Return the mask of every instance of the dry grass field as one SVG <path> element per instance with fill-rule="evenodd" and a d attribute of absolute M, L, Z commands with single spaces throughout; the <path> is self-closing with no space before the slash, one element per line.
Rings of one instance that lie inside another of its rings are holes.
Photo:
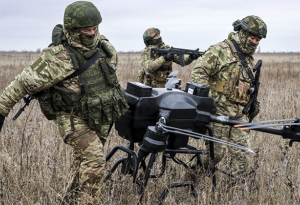
<path fill-rule="evenodd" d="M 10 205 L 21 204 L 59 204 L 71 177 L 70 167 L 72 159 L 72 150 L 63 141 L 59 135 L 53 122 L 47 121 L 40 111 L 37 100 L 33 100 L 17 120 L 13 122 L 12 117 L 24 103 L 23 101 L 16 104 L 6 119 L 0 135 L 0 204 Z M 200 174 L 195 181 L 197 197 L 193 196 L 188 188 L 172 189 L 167 196 L 164 204 L 300 204 L 300 143 L 295 142 L 292 148 L 288 146 L 289 141 L 279 136 L 251 131 L 251 148 L 256 151 L 255 160 L 257 160 L 256 187 L 251 193 L 245 192 L 245 186 L 234 189 L 230 198 L 223 184 L 218 180 L 216 193 L 211 195 L 211 179 Z M 300 53 L 290 54 L 264 53 L 266 54 L 256 54 L 256 59 L 263 59 L 263 65 L 261 71 L 261 84 L 259 97 L 261 104 L 261 111 L 256 120 L 278 119 L 300 117 L 300 79 L 299 75 L 300 67 Z M 132 178 L 120 175 L 118 170 L 105 185 L 105 190 L 107 197 L 107 204 L 136 204 L 138 199 L 137 190 L 138 186 L 132 183 Z M 14 78 L 25 67 L 39 54 L 35 53 L 19 53 L 1 52 L 0 57 L 0 93 Z M 187 178 L 186 170 L 181 166 L 169 161 L 166 172 L 161 178 L 149 180 L 143 200 L 143 204 L 155 204 L 162 190 L 166 188 L 169 183 L 183 181 Z M 119 77 L 122 87 L 126 88 L 127 81 L 137 81 L 137 71 L 141 68 L 140 53 L 121 53 L 118 69 Z M 128 141 L 123 140 L 114 129 L 105 147 L 106 154 L 116 145 L 128 146 Z M 190 76 L 194 63 L 183 68 L 175 64 L 173 70 L 179 69 L 178 77 L 182 79 L 183 86 L 190 80 Z M 127 155 L 119 151 L 117 156 L 113 157 L 107 164 L 107 170 L 119 158 Z M 158 159 L 153 169 L 154 172 L 158 172 L 160 165 Z M 197 146 L 204 146 L 200 140 L 191 142 Z M 222 174 L 218 174 L 218 178 L 222 178 Z"/>

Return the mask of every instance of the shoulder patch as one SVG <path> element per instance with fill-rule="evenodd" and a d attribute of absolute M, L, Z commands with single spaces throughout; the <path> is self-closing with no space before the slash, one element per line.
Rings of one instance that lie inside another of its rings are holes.
<path fill-rule="evenodd" d="M 47 65 L 45 61 L 43 60 L 41 56 L 39 57 L 34 61 L 31 62 L 30 65 L 31 68 L 38 73 L 40 73 Z"/>
<path fill-rule="evenodd" d="M 104 35 L 100 35 L 100 39 L 103 40 L 109 41 Z"/>
<path fill-rule="evenodd" d="M 62 51 L 65 50 L 65 49 L 61 43 L 60 45 L 53 47 L 51 48 L 53 49 L 51 49 L 54 55 L 56 55 Z"/>
<path fill-rule="evenodd" d="M 208 58 L 207 62 L 208 64 L 212 64 L 216 59 L 217 57 L 214 55 L 210 55 Z"/>

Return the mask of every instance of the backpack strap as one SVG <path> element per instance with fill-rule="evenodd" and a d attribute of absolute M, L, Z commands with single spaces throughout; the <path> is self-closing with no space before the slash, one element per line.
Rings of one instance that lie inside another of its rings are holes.
<path fill-rule="evenodd" d="M 232 42 L 235 48 L 240 59 L 242 64 L 246 71 L 252 82 L 254 82 L 255 79 L 247 62 L 244 55 L 240 49 L 238 44 L 233 40 L 230 42 Z"/>
<path fill-rule="evenodd" d="M 64 80 L 70 79 L 75 77 L 81 74 L 87 70 L 100 56 L 101 48 L 101 41 L 99 40 L 98 46 L 98 50 L 96 54 L 95 53 L 93 57 L 92 57 L 78 69 L 76 71 L 66 78 Z"/>

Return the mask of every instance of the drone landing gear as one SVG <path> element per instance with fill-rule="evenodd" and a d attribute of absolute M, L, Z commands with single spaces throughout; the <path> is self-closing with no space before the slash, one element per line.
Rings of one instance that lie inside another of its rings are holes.
<path fill-rule="evenodd" d="M 194 147 L 187 145 L 185 149 L 165 149 L 162 158 L 162 168 L 158 174 L 151 174 L 152 169 L 156 158 L 157 151 L 153 150 L 150 152 L 142 145 L 139 150 L 137 156 L 133 150 L 134 148 L 134 143 L 131 141 L 129 149 L 122 146 L 118 146 L 114 147 L 112 151 L 107 155 L 106 159 L 107 161 L 119 150 L 126 152 L 129 155 L 116 161 L 105 177 L 104 181 L 107 181 L 120 164 L 122 165 L 121 172 L 124 176 L 130 174 L 133 178 L 133 182 L 140 186 L 139 193 L 139 203 L 141 203 L 144 195 L 145 189 L 147 185 L 150 178 L 160 178 L 164 174 L 167 161 L 167 158 L 171 158 L 175 163 L 182 165 L 186 168 L 189 168 L 185 163 L 173 157 L 177 154 L 191 154 L 195 155 L 191 159 L 197 157 L 200 167 L 202 163 L 201 158 L 201 154 L 209 154 L 209 151 L 202 150 L 198 150 Z M 187 181 L 186 182 L 174 183 L 168 185 L 162 192 L 158 200 L 157 204 L 162 204 L 165 198 L 171 189 L 182 187 L 190 187 L 191 190 L 194 197 L 196 196 L 195 188 L 193 182 Z M 139 167 L 143 167 L 144 174 L 143 178 L 137 179 L 137 175 Z M 148 156 L 150 157 L 147 166 L 145 161 Z M 214 182 L 215 182 L 214 174 L 213 176 Z"/>

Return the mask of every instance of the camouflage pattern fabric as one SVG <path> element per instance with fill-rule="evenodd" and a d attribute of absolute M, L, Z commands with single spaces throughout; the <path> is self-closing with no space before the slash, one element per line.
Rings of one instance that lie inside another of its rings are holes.
<path fill-rule="evenodd" d="M 258 16 L 250 15 L 252 16 L 248 16 L 242 19 L 242 21 L 246 23 L 249 27 L 249 32 L 257 36 L 260 36 L 262 38 L 266 38 L 267 32 L 267 26 L 265 22 L 259 17 Z"/>
<path fill-rule="evenodd" d="M 166 79 L 168 75 L 172 72 L 172 63 L 174 62 L 178 64 L 180 64 L 178 56 L 174 56 L 174 57 L 173 61 L 166 61 L 163 56 L 156 56 L 153 58 L 151 58 L 151 48 L 160 48 L 170 49 L 170 46 L 166 45 L 164 43 L 157 45 L 150 45 L 146 47 L 145 48 L 141 55 L 142 61 L 142 65 L 145 73 L 144 78 L 142 82 L 149 86 L 156 88 L 156 87 L 160 88 L 164 88 L 166 83 Z M 193 60 L 189 58 L 189 56 L 188 55 L 184 55 L 184 61 L 186 65 L 190 64 Z"/>
<path fill-rule="evenodd" d="M 244 43 L 240 43 L 240 49 L 241 49 L 243 53 L 252 54 L 250 55 L 254 54 L 256 49 L 258 45 L 248 39 L 249 36 L 257 36 L 261 38 L 266 38 L 267 32 L 267 26 L 263 20 L 257 16 L 252 15 L 246 17 L 241 20 L 237 20 L 233 23 L 234 31 L 238 31 L 239 33 L 239 39 L 235 39 Z M 232 40 L 230 36 L 232 36 L 233 32 L 229 34 L 229 40 Z"/>
<path fill-rule="evenodd" d="M 102 22 L 102 18 L 99 11 L 95 6 L 93 3 L 86 1 L 77 1 L 67 6 L 65 10 L 64 17 L 64 25 L 66 29 L 74 29 L 87 27 L 91 27 L 99 24 Z"/>
<path fill-rule="evenodd" d="M 107 125 L 101 127 L 101 132 L 97 133 L 90 129 L 86 121 L 82 120 L 81 113 L 79 113 L 73 117 L 74 125 L 75 129 L 73 132 L 70 123 L 70 114 L 65 112 L 56 113 L 58 117 L 55 122 L 59 130 L 59 132 L 64 141 L 74 149 L 73 156 L 73 162 L 72 169 L 75 174 L 74 180 L 69 188 L 66 198 L 70 198 L 69 194 L 75 192 L 77 199 L 80 204 L 85 204 L 88 202 L 93 202 L 93 204 L 97 204 L 103 197 L 101 192 L 102 182 L 104 175 L 105 158 L 104 157 L 104 145 L 106 140 L 108 136 L 108 132 L 109 126 Z M 70 204 L 73 201 L 69 201 Z"/>
<path fill-rule="evenodd" d="M 148 29 L 144 32 L 143 37 L 143 39 L 147 39 L 145 38 L 149 37 L 147 38 L 152 37 L 152 39 L 155 35 L 160 34 L 160 30 L 157 28 L 152 27 Z"/>
<path fill-rule="evenodd" d="M 160 34 L 160 30 L 157 28 L 153 28 L 153 27 L 148 29 L 144 32 L 143 37 L 143 39 L 146 46 L 153 45 L 158 45 L 162 43 L 162 39 L 161 37 L 157 39 L 154 39 L 154 35 L 155 36 Z"/>
<path fill-rule="evenodd" d="M 246 94 L 250 86 L 251 80 L 242 65 L 235 49 L 231 41 L 226 38 L 224 41 L 209 47 L 209 48 L 206 52 L 202 57 L 198 59 L 192 72 L 192 81 L 204 85 L 209 86 L 209 81 L 213 82 L 212 83 L 210 89 L 210 96 L 214 98 L 215 103 L 220 101 L 221 93 L 226 97 L 226 101 L 234 102 L 245 105 L 250 97 Z M 250 67 L 254 65 L 254 60 L 252 55 L 244 55 Z M 222 84 L 222 93 L 216 91 L 216 87 L 220 84 Z M 238 39 L 238 33 L 236 33 L 229 36 L 233 39 Z M 235 112 L 231 112 L 230 116 L 235 117 Z M 239 44 L 242 43 L 238 40 L 236 42 Z"/>
<path fill-rule="evenodd" d="M 81 32 L 79 36 L 77 30 L 66 30 L 64 27 L 63 31 L 67 38 L 70 46 L 71 45 L 74 47 L 83 47 L 83 49 L 86 48 L 95 48 L 97 45 L 100 38 L 100 34 L 98 30 L 95 33 L 92 38 L 87 38 L 86 40 L 86 34 L 82 33 Z M 78 44 L 76 46 L 72 45 L 71 42 L 76 42 Z M 85 45 L 81 45 L 82 42 Z"/>
<path fill-rule="evenodd" d="M 210 83 L 210 95 L 214 100 L 214 104 L 216 108 L 216 116 L 226 115 L 233 118 L 233 119 L 246 122 L 247 121 L 246 116 L 241 113 L 247 101 L 247 97 L 246 93 L 251 81 L 247 74 L 241 65 L 240 60 L 234 47 L 230 40 L 226 39 L 224 41 L 211 46 L 203 56 L 197 60 L 196 64 L 192 72 L 192 80 L 193 82 L 209 86 Z M 230 126 L 213 124 L 214 136 L 223 139 L 248 147 L 249 134 L 250 133 L 233 128 L 229 133 Z M 229 171 L 233 174 L 244 175 L 249 171 L 249 166 L 247 156 L 250 154 L 235 148 L 227 148 L 229 151 L 229 157 L 232 164 Z M 226 145 L 215 144 L 216 164 L 223 158 L 226 149 Z M 244 55 L 250 67 L 253 66 L 254 62 L 252 55 Z M 242 43 L 238 39 L 238 33 L 230 34 L 230 38 L 236 39 L 238 44 Z M 216 90 L 216 85 L 218 84 L 224 85 L 220 88 L 222 92 Z"/>
<path fill-rule="evenodd" d="M 56 121 L 60 132 L 66 143 L 73 147 L 74 153 L 74 158 L 73 167 L 78 173 L 74 179 L 72 186 L 75 184 L 79 191 L 78 198 L 78 204 L 84 204 L 88 200 L 97 204 L 100 199 L 101 193 L 101 187 L 105 162 L 103 158 L 103 147 L 107 137 L 108 125 L 99 125 L 97 129 L 99 133 L 97 133 L 88 126 L 87 121 L 82 119 L 80 110 L 72 114 L 63 112 L 57 113 L 57 117 Z M 61 44 L 44 49 L 37 59 L 31 62 L 29 66 L 22 71 L 15 79 L 4 91 L 0 97 L 0 114 L 7 116 L 9 112 L 12 108 L 21 98 L 27 94 L 34 94 L 55 85 L 60 82 L 65 90 L 67 90 L 71 93 L 80 94 L 79 76 L 67 80 L 63 80 L 75 71 L 72 61 L 68 52 Z M 113 55 L 106 63 L 117 67 L 118 59 L 116 50 L 104 36 L 97 35 L 97 38 L 107 45 Z M 98 42 L 95 42 L 95 46 L 87 47 L 83 46 L 68 34 L 67 36 L 69 44 L 78 49 L 81 53 L 85 54 L 94 49 Z M 72 130 L 72 123 L 75 128 Z"/>
<path fill-rule="evenodd" d="M 58 46 L 54 46 L 44 49 L 37 59 L 31 62 L 29 66 L 23 70 L 21 74 L 17 75 L 15 79 L 4 91 L 0 97 L 0 113 L 6 117 L 12 108 L 20 99 L 27 94 L 31 95 L 38 92 L 51 87 L 60 82 L 75 71 L 69 54 L 62 45 Z M 69 83 L 68 81 L 65 83 Z M 72 79 L 68 80 L 71 81 Z"/>
<path fill-rule="evenodd" d="M 245 31 L 241 30 L 238 34 L 238 38 L 236 35 L 236 33 L 232 32 L 229 34 L 228 39 L 231 40 L 235 40 L 240 46 L 241 51 L 245 54 L 252 55 L 256 52 L 255 51 L 258 46 L 259 45 L 253 42 L 249 39 L 247 33 L 246 35 Z"/>
<path fill-rule="evenodd" d="M 7 116 L 9 112 L 12 108 L 21 98 L 27 94 L 31 95 L 38 92 L 51 87 L 62 81 L 65 88 L 71 92 L 80 93 L 80 86 L 78 82 L 78 77 L 73 78 L 75 79 L 63 80 L 67 77 L 72 74 L 75 70 L 70 56 L 66 49 L 61 45 L 56 46 L 52 46 L 43 50 L 37 59 L 31 62 L 29 66 L 23 70 L 21 74 L 17 75 L 14 81 L 5 89 L 0 97 L 0 114 Z M 118 59 L 117 52 L 110 42 L 109 42 L 105 36 L 101 35 L 98 36 L 98 41 L 95 42 L 94 47 L 89 48 L 82 45 L 76 40 L 78 39 L 73 39 L 69 33 L 65 30 L 63 31 L 67 33 L 68 43 L 74 47 L 81 52 L 85 53 L 93 49 L 97 46 L 99 40 L 102 39 L 102 42 L 106 44 L 113 54 L 113 57 L 109 60 L 108 64 L 117 67 Z"/>

